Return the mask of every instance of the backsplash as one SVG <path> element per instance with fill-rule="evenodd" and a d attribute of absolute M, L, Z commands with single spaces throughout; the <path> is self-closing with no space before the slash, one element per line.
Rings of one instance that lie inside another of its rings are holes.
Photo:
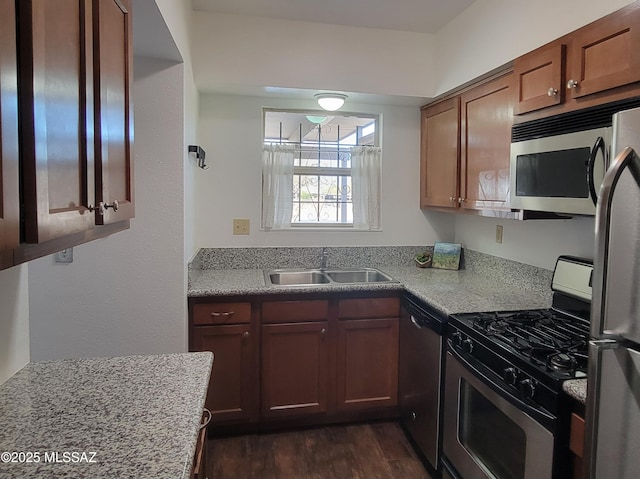
<path fill-rule="evenodd" d="M 319 268 L 323 247 L 269 247 L 267 248 L 201 248 L 189 265 L 189 270 L 201 270 L 218 269 L 222 270 L 245 269 L 298 268 Z M 524 290 L 548 290 L 552 277 L 552 271 L 475 251 L 463 249 L 459 269 L 465 269 L 486 276 L 489 280 L 493 279 L 515 285 Z M 384 266 L 407 267 L 415 266 L 414 258 L 417 254 L 428 250 L 432 251 L 432 246 L 373 246 L 371 247 L 327 247 L 327 267 L 374 267 L 384 269 Z"/>
<path fill-rule="evenodd" d="M 190 264 L 190 269 L 259 269 L 282 268 L 319 268 L 321 263 L 322 247 L 271 247 L 267 248 L 201 248 Z M 373 246 L 371 247 L 326 247 L 327 257 L 327 267 L 379 267 L 387 265 L 400 266 L 410 266 L 414 264 L 414 257 L 418 254 L 433 247 L 407 246 Z"/>

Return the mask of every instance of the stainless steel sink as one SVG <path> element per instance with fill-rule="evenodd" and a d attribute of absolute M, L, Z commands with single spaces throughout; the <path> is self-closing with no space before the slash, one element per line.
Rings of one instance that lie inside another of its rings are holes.
<path fill-rule="evenodd" d="M 378 270 L 370 268 L 364 268 L 360 269 L 327 270 L 325 274 L 334 281 L 338 283 L 367 283 L 390 282 L 394 280 Z"/>
<path fill-rule="evenodd" d="M 265 279 L 268 285 L 270 283 L 273 285 L 312 285 L 328 283 L 330 282 L 329 278 L 320 270 L 283 270 L 275 270 L 265 271 Z"/>
<path fill-rule="evenodd" d="M 316 285 L 328 285 L 334 283 L 344 284 L 351 283 L 368 283 L 397 282 L 392 278 L 376 269 L 372 268 L 360 268 L 338 269 L 335 268 L 331 269 L 277 269 L 264 271 L 265 283 L 269 286 L 293 286 Z"/>

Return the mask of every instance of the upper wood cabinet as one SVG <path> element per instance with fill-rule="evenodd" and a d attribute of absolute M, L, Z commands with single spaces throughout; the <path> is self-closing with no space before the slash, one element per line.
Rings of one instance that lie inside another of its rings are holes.
<path fill-rule="evenodd" d="M 18 107 L 11 110 L 18 113 L 20 135 L 6 133 L 3 119 L 3 143 L 19 137 L 20 180 L 11 175 L 9 160 L 3 161 L 4 194 L 8 191 L 6 182 L 13 178 L 15 188 L 20 187 L 20 245 L 13 244 L 13 265 L 125 229 L 134 215 L 132 165 L 133 122 L 131 94 L 132 78 L 132 24 L 129 0 L 22 0 L 15 3 L 17 10 L 10 15 L 2 15 L 3 29 L 2 55 L 10 49 L 11 24 L 17 23 L 18 78 L 17 89 Z M 9 83 L 9 68 L 4 65 L 8 60 L 3 56 L 2 85 Z M 8 95 L 17 95 L 15 86 L 10 90 L 3 87 L 3 103 L 11 101 Z"/>
<path fill-rule="evenodd" d="M 461 208 L 473 210 L 495 210 L 508 209 L 509 199 L 511 129 L 513 122 L 514 91 L 512 74 L 508 74 L 464 92 L 461 96 L 461 137 L 460 204 Z"/>
<path fill-rule="evenodd" d="M 13 262 L 12 250 L 19 244 L 20 236 L 19 207 L 19 171 L 18 130 L 17 63 L 15 9 L 15 0 L 0 0 L 0 176 L 0 269 L 10 267 Z"/>
<path fill-rule="evenodd" d="M 531 53 L 518 58 L 514 63 L 514 74 L 517 84 L 516 88 L 517 94 L 515 113 L 520 114 L 559 104 L 564 101 L 565 89 L 566 45 L 559 43 L 555 43 L 541 48 Z"/>
<path fill-rule="evenodd" d="M 132 82 L 132 25 L 129 0 L 93 0 L 94 15 L 95 117 L 95 155 L 96 166 L 95 173 L 97 216 L 97 224 L 109 224 L 129 219 L 134 216 L 134 198 L 132 153 L 133 131 L 133 105 L 130 98 Z"/>
<path fill-rule="evenodd" d="M 514 70 L 517 81 L 517 98 L 515 113 L 519 115 L 546 109 L 535 117 L 553 115 L 576 109 L 628 98 L 640 95 L 640 86 L 634 84 L 640 81 L 640 2 L 636 2 L 518 58 L 514 62 Z"/>
<path fill-rule="evenodd" d="M 510 72 L 499 77 L 470 88 L 459 95 L 422 109 L 421 152 L 421 207 L 455 208 L 469 210 L 499 210 L 508 209 L 509 188 L 509 157 L 514 99 L 513 76 Z"/>
<path fill-rule="evenodd" d="M 24 242 L 39 243 L 83 231 L 93 226 L 96 216 L 87 209 L 93 201 L 93 104 L 92 9 L 90 0 L 23 0 L 18 3 L 20 42 L 20 89 L 21 153 L 23 172 L 23 199 Z"/>
<path fill-rule="evenodd" d="M 459 157 L 460 147 L 460 99 L 456 97 L 426 108 L 421 111 L 421 197 L 420 202 L 421 208 L 430 207 L 457 207 L 458 191 Z"/>

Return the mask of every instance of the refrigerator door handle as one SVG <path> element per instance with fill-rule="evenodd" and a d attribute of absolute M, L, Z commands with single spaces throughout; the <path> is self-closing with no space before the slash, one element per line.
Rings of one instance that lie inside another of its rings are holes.
<path fill-rule="evenodd" d="M 601 338 L 603 333 L 605 307 L 604 302 L 606 293 L 605 288 L 607 273 L 609 243 L 610 237 L 609 225 L 611 221 L 611 208 L 616 187 L 625 167 L 629 169 L 636 182 L 640 188 L 640 159 L 634 150 L 626 146 L 615 158 L 605 175 L 600 191 L 600 199 L 597 203 L 596 210 L 596 257 L 594 265 L 594 277 L 591 320 L 591 337 Z"/>
<path fill-rule="evenodd" d="M 598 137 L 591 150 L 589 161 L 587 167 L 587 179 L 590 195 L 595 206 L 597 204 L 598 196 L 596 189 L 594 173 L 595 167 L 595 163 L 598 151 L 601 151 L 603 156 L 603 162 L 606 168 L 607 159 L 605 142 L 603 136 Z"/>
<path fill-rule="evenodd" d="M 584 463 L 586 466 L 586 479 L 596 479 L 596 467 L 598 430 L 600 405 L 600 393 L 602 378 L 602 354 L 604 350 L 617 349 L 621 346 L 616 340 L 593 340 L 589 342 L 588 377 L 588 390 L 585 414 L 586 429 L 585 434 L 585 450 Z"/>

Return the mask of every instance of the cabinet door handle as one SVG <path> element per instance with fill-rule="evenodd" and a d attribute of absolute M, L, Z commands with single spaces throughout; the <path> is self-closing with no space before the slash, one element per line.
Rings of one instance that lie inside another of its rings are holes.
<path fill-rule="evenodd" d="M 245 331 L 243 334 L 243 338 L 248 338 L 250 334 L 248 331 Z"/>
<path fill-rule="evenodd" d="M 325 336 L 326 334 L 326 328 L 322 328 L 320 332 L 321 334 L 321 335 Z"/>
<path fill-rule="evenodd" d="M 232 311 L 228 312 L 213 312 L 212 311 L 211 316 L 216 318 L 219 317 L 224 317 L 229 318 L 231 317 L 236 313 Z"/>
<path fill-rule="evenodd" d="M 558 94 L 558 90 L 555 88 L 552 87 L 548 89 L 547 94 L 550 97 L 556 96 Z"/>
<path fill-rule="evenodd" d="M 111 208 L 115 211 L 118 211 L 119 205 L 118 200 L 113 200 L 115 201 L 111 204 L 107 204 L 103 202 L 99 202 L 98 206 L 96 207 L 92 204 L 88 205 L 87 209 L 91 212 L 93 212 L 97 210 L 100 215 L 104 215 L 107 209 Z"/>
<path fill-rule="evenodd" d="M 567 83 L 567 89 L 576 89 L 579 85 L 578 81 L 574 80 L 575 79 L 570 79 Z"/>
<path fill-rule="evenodd" d="M 117 200 L 114 200 L 112 204 L 104 204 L 104 206 L 105 210 L 109 208 L 111 208 L 115 211 L 114 212 L 118 211 L 119 204 Z"/>

